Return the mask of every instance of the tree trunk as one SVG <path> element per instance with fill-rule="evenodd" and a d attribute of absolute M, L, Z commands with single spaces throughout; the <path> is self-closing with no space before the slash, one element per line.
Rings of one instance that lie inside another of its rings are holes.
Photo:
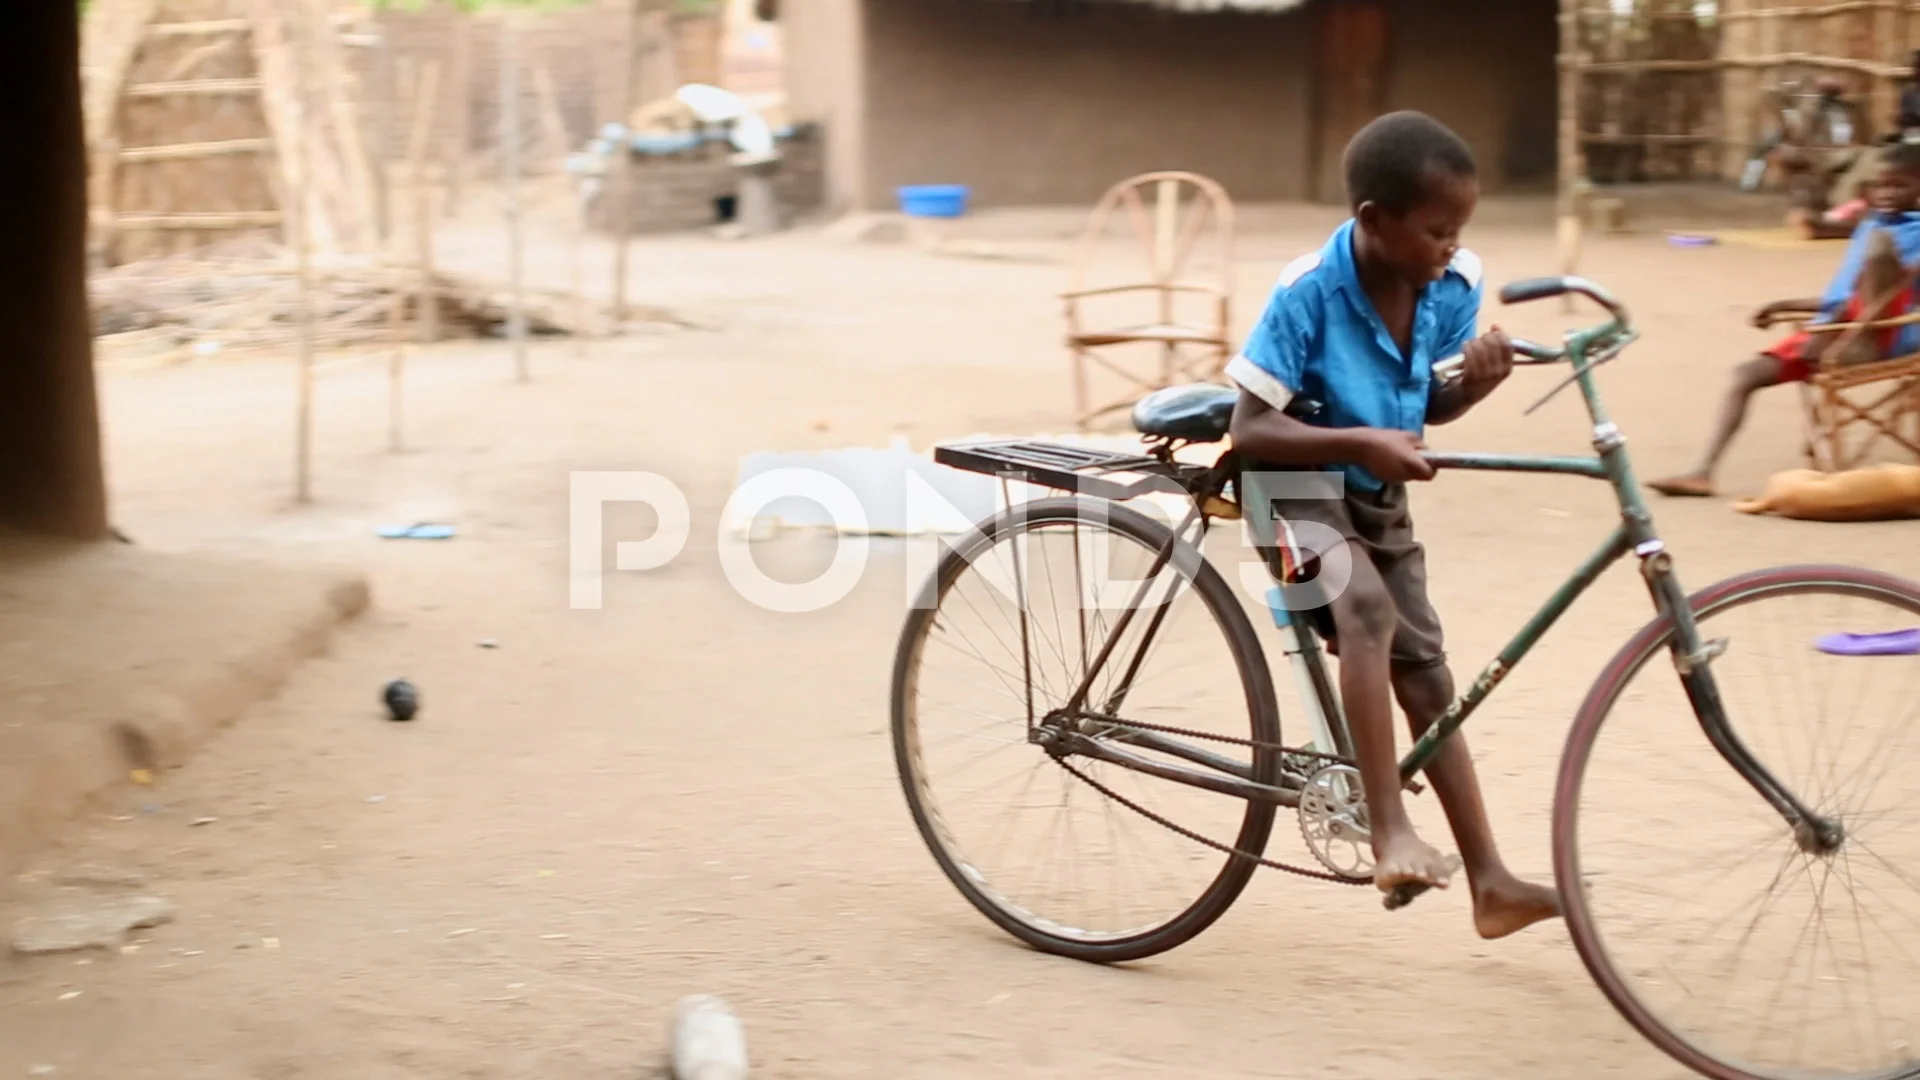
<path fill-rule="evenodd" d="M 86 280 L 87 174 L 80 75 L 78 10 L 71 2 L 0 3 L 0 102 L 0 144 L 8 147 L 6 168 L 0 171 L 0 527 L 81 539 L 104 539 L 108 529 Z"/>

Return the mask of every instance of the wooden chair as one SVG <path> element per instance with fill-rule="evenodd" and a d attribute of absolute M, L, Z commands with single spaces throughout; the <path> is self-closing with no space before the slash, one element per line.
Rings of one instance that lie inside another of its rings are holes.
<path fill-rule="evenodd" d="M 1233 262 L 1233 206 L 1224 189 L 1213 180 L 1188 172 L 1154 172 L 1127 179 L 1109 189 L 1094 209 L 1080 241 L 1070 290 L 1062 295 L 1073 367 L 1076 423 L 1084 431 L 1098 418 L 1130 407 L 1147 393 L 1180 383 L 1220 380 L 1232 350 L 1230 316 Z M 1116 215 L 1120 216 L 1132 240 L 1144 249 L 1147 264 L 1137 277 L 1116 285 L 1090 285 Z M 1088 302 L 1119 297 L 1151 298 L 1152 306 L 1144 318 L 1115 325 L 1091 319 Z M 1158 363 L 1145 372 L 1108 354 L 1109 349 L 1140 345 L 1157 346 Z M 1100 371 L 1118 376 L 1128 386 L 1125 395 L 1095 403 L 1091 377 Z M 1192 280 L 1202 247 L 1215 253 L 1220 265 L 1208 281 Z M 1177 301 L 1184 297 L 1200 312 L 1182 312 Z M 1201 243 L 1210 229 L 1217 234 L 1208 244 Z"/>
<path fill-rule="evenodd" d="M 1869 362 L 1842 363 L 1839 357 L 1861 334 L 1875 334 L 1920 323 L 1920 313 L 1910 313 L 1871 321 L 1821 324 L 1818 329 L 1838 332 L 1823 349 L 1810 379 L 1801 385 L 1807 456 L 1812 468 L 1824 472 L 1839 472 L 1862 466 L 1881 441 L 1889 441 L 1920 460 L 1920 353 Z M 1806 331 L 1816 312 L 1793 311 L 1780 313 L 1775 321 L 1793 324 Z"/>

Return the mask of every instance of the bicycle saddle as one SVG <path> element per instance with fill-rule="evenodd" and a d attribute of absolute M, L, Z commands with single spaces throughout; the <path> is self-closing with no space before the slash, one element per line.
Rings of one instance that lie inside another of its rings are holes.
<path fill-rule="evenodd" d="M 1150 393 L 1137 402 L 1132 413 L 1133 426 L 1143 435 L 1201 443 L 1219 442 L 1227 435 L 1234 407 L 1240 394 L 1237 388 L 1208 383 L 1200 383 L 1164 388 Z"/>

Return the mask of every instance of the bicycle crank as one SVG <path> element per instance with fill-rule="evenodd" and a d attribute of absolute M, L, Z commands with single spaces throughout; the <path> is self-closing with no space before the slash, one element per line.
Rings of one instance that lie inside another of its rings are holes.
<path fill-rule="evenodd" d="M 1331 763 L 1311 775 L 1301 790 L 1297 810 L 1300 831 L 1308 850 L 1323 867 L 1345 880 L 1357 882 L 1372 881 L 1374 867 L 1364 789 L 1360 773 L 1354 766 Z"/>

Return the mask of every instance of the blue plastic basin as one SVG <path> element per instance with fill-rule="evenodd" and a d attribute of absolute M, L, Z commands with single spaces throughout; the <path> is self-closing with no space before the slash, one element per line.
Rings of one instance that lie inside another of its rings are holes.
<path fill-rule="evenodd" d="M 966 214 L 971 189 L 964 185 L 916 185 L 899 188 L 897 193 L 901 210 L 907 215 L 916 217 L 953 218 Z"/>

